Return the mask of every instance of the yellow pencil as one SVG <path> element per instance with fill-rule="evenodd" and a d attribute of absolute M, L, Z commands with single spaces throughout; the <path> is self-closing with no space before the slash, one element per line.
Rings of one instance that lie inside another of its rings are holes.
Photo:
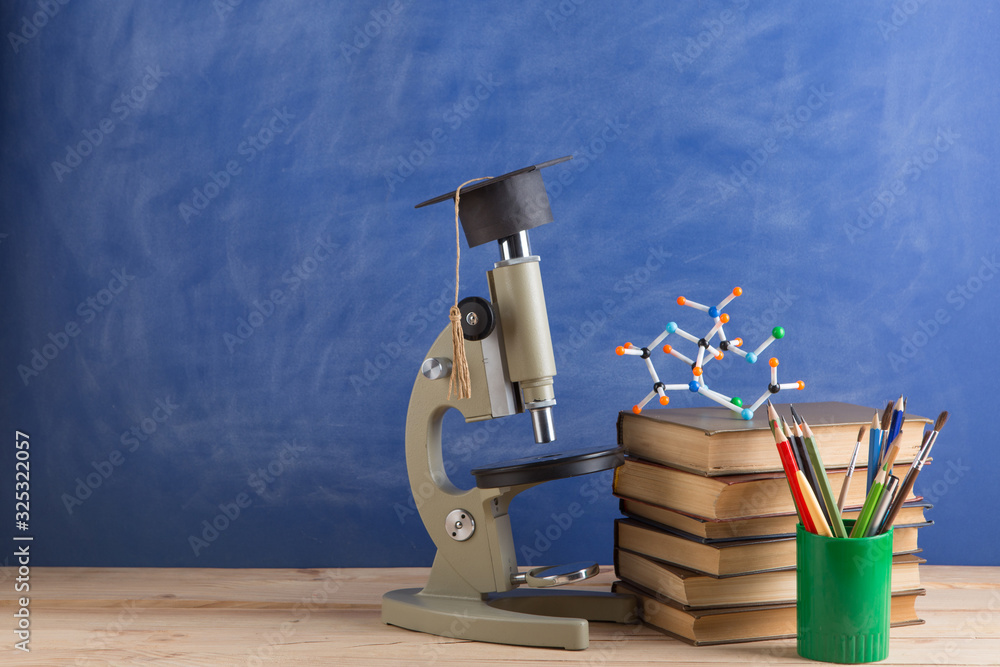
<path fill-rule="evenodd" d="M 802 471 L 798 469 L 797 474 L 797 478 L 800 484 L 806 508 L 812 519 L 816 530 L 816 534 L 829 537 L 834 537 L 820 507 L 818 501 Z"/>

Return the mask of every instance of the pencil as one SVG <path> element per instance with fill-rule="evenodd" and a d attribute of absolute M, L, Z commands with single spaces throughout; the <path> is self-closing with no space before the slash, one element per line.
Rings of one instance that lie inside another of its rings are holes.
<path fill-rule="evenodd" d="M 858 454 L 865 430 L 867 426 L 861 426 L 859 430 L 857 442 L 852 455 L 840 493 L 837 504 L 838 512 L 842 513 L 845 505 L 848 492 L 855 468 Z"/>
<path fill-rule="evenodd" d="M 873 514 L 881 497 L 882 492 L 884 488 L 884 479 L 881 475 L 881 470 L 879 475 L 873 482 L 859 516 L 851 530 L 850 537 L 864 537 Z"/>
<path fill-rule="evenodd" d="M 893 463 L 899 451 L 899 435 L 898 433 L 886 453 L 885 462 L 879 469 L 865 502 L 860 515 L 851 533 L 851 537 L 862 537 L 867 536 L 874 518 L 875 513 L 881 502 L 886 490 Z"/>
<path fill-rule="evenodd" d="M 882 434 L 878 420 L 878 413 L 876 411 L 872 421 L 872 425 L 869 434 L 869 451 L 866 470 L 866 492 L 870 490 L 878 466 L 877 462 L 880 457 L 880 443 Z"/>
<path fill-rule="evenodd" d="M 820 498 L 821 494 L 817 471 L 808 453 L 800 429 L 796 423 L 795 428 L 796 435 L 789 435 L 789 440 L 801 461 L 799 468 L 806 478 L 809 487 L 815 497 Z M 818 506 L 822 516 L 828 526 L 833 522 L 831 518 L 822 502 L 818 501 Z M 787 423 L 784 428 L 788 428 Z"/>
<path fill-rule="evenodd" d="M 805 502 L 798 478 L 799 471 L 796 467 L 790 445 L 786 440 L 779 443 L 776 443 L 795 506 L 801 523 L 808 532 L 816 533 L 816 528 Z"/>
<path fill-rule="evenodd" d="M 885 455 L 883 464 L 878 473 L 876 479 L 878 479 L 881 475 L 881 481 L 885 482 L 885 478 L 888 473 L 891 473 L 892 468 L 900 450 L 900 437 L 901 433 L 897 433 Z"/>
<path fill-rule="evenodd" d="M 798 470 L 792 448 L 789 442 L 783 439 L 778 426 L 778 415 L 769 400 L 767 407 L 769 421 L 774 438 L 797 513 L 804 528 L 811 533 L 815 533 L 816 529 L 804 501 L 797 474 Z"/>
<path fill-rule="evenodd" d="M 865 534 L 866 537 L 871 537 L 881 533 L 882 524 L 886 517 L 886 515 L 894 494 L 899 486 L 899 479 L 892 475 L 890 475 L 881 496 L 878 504 L 872 516 Z"/>
<path fill-rule="evenodd" d="M 818 446 L 815 436 L 808 424 L 801 417 L 794 408 L 790 406 L 794 420 L 803 431 L 805 448 L 815 471 L 819 488 L 819 500 L 826 511 L 825 515 L 829 518 L 831 528 L 834 535 L 839 538 L 847 538 L 847 533 L 842 518 L 834 501 L 832 489 Z"/>
<path fill-rule="evenodd" d="M 800 469 L 797 473 L 803 496 L 805 505 L 814 520 L 816 534 L 828 537 L 834 537 L 829 527 L 824 518 L 819 502 L 806 481 L 804 474 Z"/>
<path fill-rule="evenodd" d="M 901 394 L 893 408 L 889 430 L 885 443 L 891 443 L 894 441 L 901 430 L 904 418 L 903 405 L 904 398 Z M 889 452 L 883 451 L 883 458 L 880 463 L 884 462 L 884 457 Z"/>

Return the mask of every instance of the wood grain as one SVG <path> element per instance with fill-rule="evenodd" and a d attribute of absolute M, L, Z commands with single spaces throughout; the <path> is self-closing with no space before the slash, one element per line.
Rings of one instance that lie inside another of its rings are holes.
<path fill-rule="evenodd" d="M 272 570 L 268 569 L 34 568 L 31 575 L 31 653 L 16 652 L 9 637 L 0 649 L 2 663 L 33 666 L 72 665 L 81 667 L 151 665 L 184 667 L 254 665 L 508 665 L 592 664 L 597 665 L 730 665 L 736 663 L 811 664 L 797 657 L 793 640 L 694 648 L 645 627 L 592 623 L 590 649 L 576 652 L 485 644 L 430 636 L 384 625 L 380 619 L 380 595 L 393 588 L 421 586 L 428 572 L 425 568 Z M 1000 652 L 1000 568 L 923 566 L 921 577 L 928 595 L 918 599 L 917 608 L 926 625 L 894 629 L 888 665 L 994 665 Z M 10 568 L 0 571 L 4 584 L 0 599 L 4 618 L 15 604 Z M 589 587 L 605 591 L 614 577 L 609 567 Z"/>

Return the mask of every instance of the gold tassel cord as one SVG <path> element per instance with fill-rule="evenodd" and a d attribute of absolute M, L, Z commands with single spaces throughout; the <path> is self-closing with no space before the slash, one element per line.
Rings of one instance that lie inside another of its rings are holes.
<path fill-rule="evenodd" d="M 458 306 L 460 265 L 459 205 L 461 189 L 467 185 L 483 180 L 487 180 L 493 177 L 482 177 L 467 181 L 458 187 L 455 194 L 455 230 L 456 240 L 455 293 L 455 301 L 449 312 L 449 318 L 451 322 L 453 345 L 453 368 L 449 383 L 448 401 L 455 390 L 457 400 L 471 398 L 471 382 L 468 364 L 465 352 L 465 342 L 461 322 L 461 312 Z"/>

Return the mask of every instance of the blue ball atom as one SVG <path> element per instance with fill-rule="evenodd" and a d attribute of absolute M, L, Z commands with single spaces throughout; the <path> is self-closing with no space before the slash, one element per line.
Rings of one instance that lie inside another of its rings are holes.
<path fill-rule="evenodd" d="M 699 390 L 700 386 L 698 382 L 699 381 L 693 380 L 689 383 L 689 388 L 691 392 L 697 393 Z"/>
<path fill-rule="evenodd" d="M 677 330 L 677 326 L 675 322 L 668 322 L 665 328 L 665 330 L 669 333 L 673 333 Z"/>
<path fill-rule="evenodd" d="M 717 307 L 713 306 L 711 306 L 708 310 L 708 315 L 709 313 L 710 317 L 715 318 L 719 316 L 719 311 Z"/>
<path fill-rule="evenodd" d="M 753 411 L 748 408 L 746 408 L 741 411 L 741 415 L 744 420 L 751 420 L 753 417 Z"/>
<path fill-rule="evenodd" d="M 746 354 L 746 358 L 747 362 L 752 364 L 756 362 L 757 360 L 757 356 L 754 352 L 750 352 Z"/>

